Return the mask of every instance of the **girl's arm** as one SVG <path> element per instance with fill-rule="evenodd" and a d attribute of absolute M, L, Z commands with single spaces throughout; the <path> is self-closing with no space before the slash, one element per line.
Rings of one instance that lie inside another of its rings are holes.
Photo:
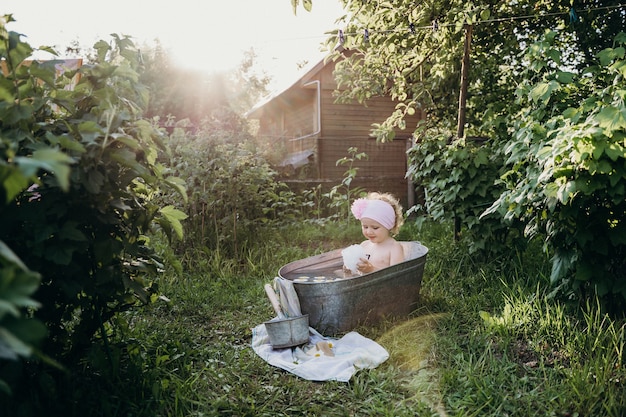
<path fill-rule="evenodd" d="M 390 266 L 404 261 L 405 260 L 405 256 L 403 247 L 401 243 L 397 242 L 396 241 L 392 248 L 390 255 Z"/>

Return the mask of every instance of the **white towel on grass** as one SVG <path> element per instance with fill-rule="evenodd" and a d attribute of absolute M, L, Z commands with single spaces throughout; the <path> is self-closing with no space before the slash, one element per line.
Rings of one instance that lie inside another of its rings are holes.
<path fill-rule="evenodd" d="M 309 343 L 301 347 L 272 349 L 264 323 L 252 329 L 252 348 L 262 359 L 272 365 L 292 373 L 304 379 L 315 381 L 332 381 L 347 382 L 360 369 L 370 369 L 375 368 L 388 359 L 389 355 L 385 349 L 374 341 L 363 336 L 356 332 L 351 332 L 338 339 L 324 337 L 314 329 L 310 328 Z M 308 355 L 306 351 L 322 341 L 332 341 L 334 357 L 322 355 L 318 356 Z"/>

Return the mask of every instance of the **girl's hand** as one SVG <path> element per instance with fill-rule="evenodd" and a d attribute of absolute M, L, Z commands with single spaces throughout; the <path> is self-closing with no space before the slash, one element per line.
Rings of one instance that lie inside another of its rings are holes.
<path fill-rule="evenodd" d="M 369 273 L 374 271 L 374 267 L 369 260 L 364 258 L 360 258 L 360 262 L 357 263 L 357 268 L 360 272 L 365 273 Z"/>

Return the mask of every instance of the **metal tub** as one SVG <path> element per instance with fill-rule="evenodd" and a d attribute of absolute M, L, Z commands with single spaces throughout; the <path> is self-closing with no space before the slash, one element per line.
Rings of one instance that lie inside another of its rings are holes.
<path fill-rule="evenodd" d="M 351 330 L 359 325 L 368 324 L 375 324 L 386 318 L 408 316 L 417 306 L 428 249 L 418 242 L 401 242 L 405 250 L 406 261 L 368 274 L 346 276 L 343 271 L 343 260 L 340 249 L 292 262 L 281 267 L 278 273 L 280 277 L 293 281 L 295 290 L 299 298 L 302 314 L 309 314 L 309 324 L 323 335 L 333 335 Z"/>

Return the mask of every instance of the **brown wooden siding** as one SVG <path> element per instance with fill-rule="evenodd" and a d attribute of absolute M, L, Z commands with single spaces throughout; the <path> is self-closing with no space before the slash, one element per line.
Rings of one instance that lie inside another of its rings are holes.
<path fill-rule="evenodd" d="M 293 153 L 316 148 L 316 141 L 318 125 L 317 118 L 317 108 L 316 99 L 303 104 L 299 107 L 295 107 L 291 112 L 285 114 L 285 118 L 286 132 L 285 136 L 288 152 Z"/>
<path fill-rule="evenodd" d="M 398 197 L 406 206 L 408 182 L 405 178 L 407 167 L 407 159 L 406 154 L 407 140 L 397 139 L 392 142 L 382 144 L 371 138 L 364 137 L 358 138 L 326 137 L 320 139 L 318 149 L 319 155 L 320 177 L 324 180 L 330 182 L 334 181 L 338 183 L 344 176 L 350 165 L 337 165 L 336 161 L 344 157 L 349 157 L 348 148 L 355 147 L 359 153 L 363 152 L 368 155 L 367 159 L 358 160 L 353 163 L 353 167 L 358 168 L 352 187 L 360 187 L 367 191 L 390 192 Z"/>
<path fill-rule="evenodd" d="M 351 104 L 342 104 L 334 103 L 334 98 L 324 92 L 322 95 L 322 136 L 353 136 L 362 135 L 369 136 L 373 128 L 373 123 L 382 123 L 393 113 L 396 104 L 388 98 L 381 97 L 372 99 L 365 105 L 357 103 Z M 404 130 L 396 129 L 396 136 L 410 136 L 415 129 L 420 118 L 419 113 L 406 120 L 407 128 Z"/>
<path fill-rule="evenodd" d="M 337 160 L 349 156 L 348 149 L 352 147 L 356 147 L 359 153 L 363 152 L 367 154 L 369 158 L 355 161 L 353 166 L 359 168 L 359 172 L 366 176 L 387 177 L 403 177 L 406 172 L 406 140 L 398 139 L 388 143 L 377 143 L 375 139 L 364 137 L 359 138 L 331 137 L 322 137 L 319 141 L 320 174 L 322 178 L 341 178 L 348 167 L 344 165 L 336 165 Z"/>
<path fill-rule="evenodd" d="M 314 115 L 315 115 L 317 111 L 316 106 L 312 99 L 300 103 L 296 106 L 292 107 L 285 112 L 285 128 L 287 136 L 293 138 L 312 134 L 316 129 L 316 123 Z"/>

